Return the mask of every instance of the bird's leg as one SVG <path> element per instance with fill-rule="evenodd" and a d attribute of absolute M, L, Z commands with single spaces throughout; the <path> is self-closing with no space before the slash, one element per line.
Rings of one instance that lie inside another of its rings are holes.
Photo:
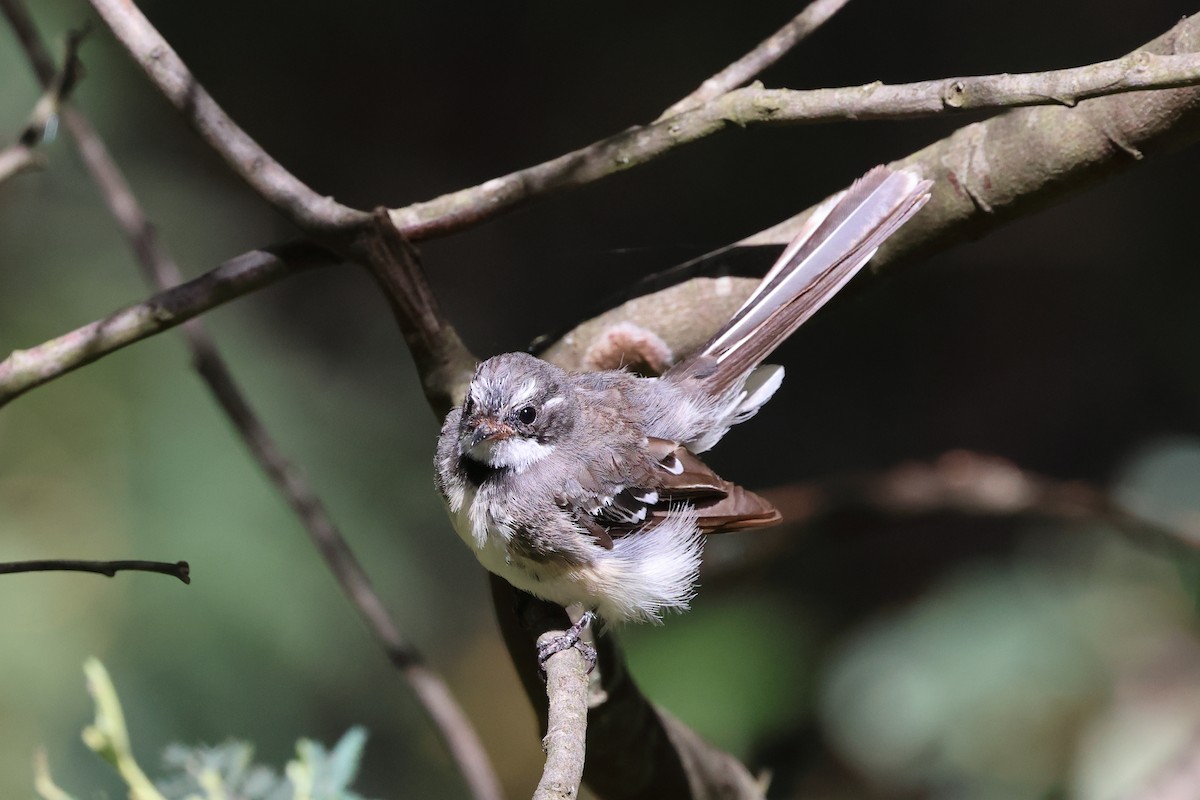
<path fill-rule="evenodd" d="M 579 650 L 588 665 L 589 675 L 596 666 L 597 656 L 596 649 L 582 640 L 582 634 L 596 618 L 595 612 L 591 610 L 585 610 L 576 622 L 574 623 L 561 634 L 538 645 L 538 663 L 544 674 L 544 663 L 552 656 L 557 653 L 573 647 Z"/>

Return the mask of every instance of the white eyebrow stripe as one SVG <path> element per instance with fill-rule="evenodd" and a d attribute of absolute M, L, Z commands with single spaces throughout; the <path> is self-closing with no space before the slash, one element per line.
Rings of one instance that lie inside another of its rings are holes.
<path fill-rule="evenodd" d="M 531 399 L 538 389 L 537 381 L 533 378 L 528 378 L 515 392 L 511 401 L 512 405 L 517 405 Z"/>
<path fill-rule="evenodd" d="M 543 403 L 543 408 L 549 408 L 555 406 L 564 402 L 564 398 L 560 396 L 556 396 L 549 399 Z"/>

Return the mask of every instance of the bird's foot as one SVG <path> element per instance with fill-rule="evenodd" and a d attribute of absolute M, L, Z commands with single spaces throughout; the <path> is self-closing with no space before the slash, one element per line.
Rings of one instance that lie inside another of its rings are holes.
<path fill-rule="evenodd" d="M 561 634 L 539 643 L 537 649 L 538 663 L 544 675 L 545 671 L 545 662 L 553 655 L 573 647 L 579 650 L 588 666 L 589 675 L 594 669 L 597 661 L 597 653 L 594 647 L 582 640 L 582 634 L 596 618 L 595 612 L 588 610 L 583 613 L 577 621 Z"/>

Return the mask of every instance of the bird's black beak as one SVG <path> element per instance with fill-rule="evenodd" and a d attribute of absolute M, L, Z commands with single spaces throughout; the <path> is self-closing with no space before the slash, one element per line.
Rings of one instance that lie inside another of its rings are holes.
<path fill-rule="evenodd" d="M 472 432 L 467 451 L 471 450 L 486 440 L 508 438 L 512 433 L 510 426 L 490 418 L 481 418 Z"/>

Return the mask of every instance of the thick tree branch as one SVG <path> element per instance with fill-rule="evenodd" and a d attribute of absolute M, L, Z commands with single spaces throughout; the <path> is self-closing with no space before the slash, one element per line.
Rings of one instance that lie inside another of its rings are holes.
<path fill-rule="evenodd" d="M 140 560 L 103 561 L 53 559 L 15 562 L 0 562 L 0 574 L 10 574 L 47 571 L 68 571 L 85 572 L 114 577 L 119 571 L 139 571 L 163 574 L 175 577 L 186 584 L 190 584 L 190 570 L 188 562 L 182 561 L 172 563 Z"/>
<path fill-rule="evenodd" d="M 315 236 L 334 236 L 366 222 L 366 214 L 338 203 L 332 198 L 319 195 L 285 169 L 230 118 L 192 75 L 179 56 L 132 2 L 125 0 L 92 0 L 92 5 L 151 81 L 192 127 L 226 162 L 235 173 L 269 203 L 305 232 Z"/>
<path fill-rule="evenodd" d="M 748 82 L 775 63 L 800 42 L 820 27 L 846 4 L 849 0 L 813 0 L 805 9 L 782 28 L 745 55 L 705 81 L 695 90 L 665 110 L 656 121 L 696 108 Z"/>
<path fill-rule="evenodd" d="M 427 401 L 440 421 L 462 397 L 478 360 L 468 350 L 442 312 L 423 271 L 418 252 L 392 224 L 386 209 L 378 209 L 373 216 L 373 224 L 351 248 L 355 261 L 366 265 L 387 299 L 418 369 Z"/>
<path fill-rule="evenodd" d="M 577 796 L 584 771 L 585 762 L 588 709 L 588 674 L 584 657 L 577 648 L 571 647 L 554 654 L 545 663 L 547 714 L 546 731 L 543 737 L 543 748 L 547 756 L 542 775 L 533 796 L 534 800 L 572 800 Z M 537 644 L 542 645 L 563 634 L 564 629 L 546 631 L 537 637 Z"/>
<path fill-rule="evenodd" d="M 1200 139 L 1200 88 L 1183 88 L 1109 96 L 1083 101 L 1073 108 L 1049 107 L 1020 109 L 959 129 L 951 135 L 891 165 L 895 167 L 914 166 L 935 182 L 934 196 L 918 216 L 885 244 L 873 262 L 874 269 L 930 253 L 962 240 L 978 238 L 1014 218 L 1029 214 L 1055 201 L 1136 164 L 1146 158 L 1179 149 Z M 1140 49 L 1145 52 L 1166 56 L 1200 53 L 1200 15 L 1192 15 Z M 803 213 L 746 239 L 741 244 L 783 244 L 790 240 L 808 213 Z"/>

